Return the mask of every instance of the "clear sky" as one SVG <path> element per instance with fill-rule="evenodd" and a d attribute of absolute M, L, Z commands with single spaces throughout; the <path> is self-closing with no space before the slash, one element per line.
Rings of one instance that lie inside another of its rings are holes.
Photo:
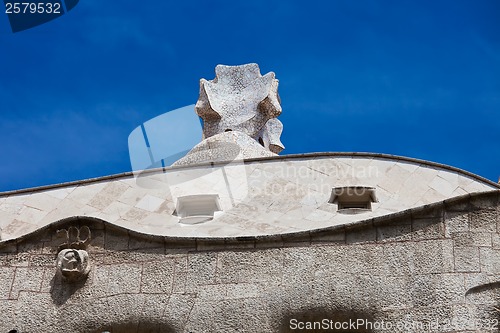
<path fill-rule="evenodd" d="M 500 0 L 387 1 L 208 1 L 172 1 L 82 0 L 72 11 L 50 22 L 22 32 L 11 33 L 6 13 L 0 11 L 0 191 L 4 191 L 76 180 L 130 171 L 127 138 L 131 131 L 145 121 L 171 110 L 196 103 L 200 78 L 213 79 L 216 64 L 235 65 L 252 62 L 259 63 L 262 74 L 273 70 L 280 81 L 279 91 L 283 109 L 280 119 L 284 125 L 282 140 L 286 147 L 282 154 L 328 151 L 356 151 L 385 153 L 425 159 L 458 167 L 496 181 L 500 175 Z"/>

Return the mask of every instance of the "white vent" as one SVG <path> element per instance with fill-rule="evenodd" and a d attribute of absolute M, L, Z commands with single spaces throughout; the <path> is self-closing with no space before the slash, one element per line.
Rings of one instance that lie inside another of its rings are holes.
<path fill-rule="evenodd" d="M 204 194 L 202 195 L 193 195 L 178 197 L 176 209 L 177 214 L 180 218 L 179 223 L 188 224 L 195 224 L 207 222 L 213 219 L 215 211 L 220 211 L 219 196 L 216 194 Z"/>
<path fill-rule="evenodd" d="M 363 186 L 349 186 L 345 187 L 339 187 L 333 188 L 329 202 L 338 205 L 338 212 L 345 214 L 356 214 L 371 211 L 372 203 L 377 201 L 375 192 L 375 188 Z"/>

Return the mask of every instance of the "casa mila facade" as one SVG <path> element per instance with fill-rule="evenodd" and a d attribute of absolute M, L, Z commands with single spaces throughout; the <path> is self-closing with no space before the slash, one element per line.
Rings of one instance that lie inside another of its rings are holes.
<path fill-rule="evenodd" d="M 42 333 L 243 332 L 500 332 L 500 184 L 451 166 L 405 157 L 368 153 L 315 153 L 295 155 L 278 155 L 285 147 L 279 139 L 284 125 L 277 119 L 282 111 L 274 72 L 262 76 L 256 63 L 239 66 L 217 66 L 214 80 L 200 80 L 200 94 L 194 110 L 203 121 L 203 140 L 170 166 L 57 185 L 0 193 L 0 332 Z"/>

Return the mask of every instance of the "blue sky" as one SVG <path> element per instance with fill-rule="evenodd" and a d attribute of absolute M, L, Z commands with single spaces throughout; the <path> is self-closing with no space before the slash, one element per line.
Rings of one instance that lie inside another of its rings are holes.
<path fill-rule="evenodd" d="M 11 32 L 6 14 L 0 12 L 0 153 L 0 191 L 4 191 L 76 180 L 130 171 L 127 138 L 131 131 L 145 121 L 171 110 L 196 103 L 200 78 L 213 79 L 216 64 L 234 65 L 257 62 L 263 74 L 273 70 L 280 81 L 279 91 L 283 108 L 280 118 L 284 125 L 282 140 L 286 147 L 282 154 L 322 151 L 361 151 L 394 154 L 430 160 L 458 167 L 496 181 L 500 175 L 500 1 L 342 1 L 159 1 L 100 1 L 82 0 L 72 11 L 46 24 L 15 34 Z"/>

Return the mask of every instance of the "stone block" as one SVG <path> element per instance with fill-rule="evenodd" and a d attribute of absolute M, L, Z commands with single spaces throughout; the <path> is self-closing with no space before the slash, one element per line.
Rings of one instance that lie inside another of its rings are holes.
<path fill-rule="evenodd" d="M 30 266 L 43 267 L 55 267 L 56 263 L 56 259 L 54 255 L 50 254 L 41 254 L 37 255 L 31 255 L 29 264 Z"/>
<path fill-rule="evenodd" d="M 314 248 L 314 273 L 316 277 L 335 276 L 336 272 L 340 271 L 352 274 L 370 274 L 379 275 L 386 270 L 384 263 L 385 259 L 383 250 L 384 246 L 378 245 L 355 245 L 347 246 L 339 245 L 325 246 Z"/>
<path fill-rule="evenodd" d="M 132 250 L 153 249 L 151 248 L 162 249 L 156 252 L 164 252 L 164 238 L 156 236 L 155 237 L 151 236 L 138 236 L 130 235 L 129 239 L 128 250 Z"/>
<path fill-rule="evenodd" d="M 37 224 L 49 213 L 44 210 L 39 210 L 39 209 L 28 206 L 25 205 L 20 211 L 18 215 L 17 214 L 17 219 L 22 222 L 26 222 L 26 224 L 22 224 L 17 227 L 17 231 L 21 234 L 26 234 L 36 229 Z M 8 228 L 8 229 L 3 231 L 9 233 L 10 233 Z"/>
<path fill-rule="evenodd" d="M 437 218 L 438 219 L 442 219 L 444 213 L 442 207 L 438 206 L 433 206 L 435 207 L 427 208 L 423 209 L 412 212 L 412 219 L 433 219 Z"/>
<path fill-rule="evenodd" d="M 85 302 L 80 304 L 67 304 L 63 307 L 59 307 L 57 312 L 58 318 L 57 322 L 58 324 L 58 330 L 62 332 L 74 332 L 77 326 L 80 332 L 103 332 L 109 329 L 114 320 L 112 311 L 108 311 L 109 306 L 107 298 L 96 298 L 89 302 Z M 74 314 L 78 312 L 86 313 L 87 316 L 76 319 L 74 318 Z M 73 320 L 68 320 L 69 317 Z"/>
<path fill-rule="evenodd" d="M 224 241 L 226 250 L 227 249 L 251 249 L 255 248 L 255 243 L 256 241 L 254 237 L 247 237 L 249 238 L 242 237 L 238 237 L 240 238 L 232 239 L 225 239 Z"/>
<path fill-rule="evenodd" d="M 283 241 L 281 237 L 277 237 L 267 238 L 257 237 L 255 244 L 255 248 L 258 249 L 278 248 L 283 247 L 284 242 Z"/>
<path fill-rule="evenodd" d="M 270 313 L 273 311 L 266 303 L 260 301 L 260 299 L 250 298 L 237 298 L 223 303 L 223 317 L 221 318 L 225 323 L 223 327 L 224 331 L 229 332 L 273 332 L 272 325 L 274 323 L 271 319 Z"/>
<path fill-rule="evenodd" d="M 187 272 L 188 270 L 188 255 L 186 254 L 179 254 L 175 255 L 168 255 L 164 257 L 173 260 L 174 264 L 174 268 L 176 273 L 181 272 Z"/>
<path fill-rule="evenodd" d="M 118 264 L 116 265 L 107 265 L 96 268 L 96 271 L 100 271 L 104 273 L 102 277 L 106 284 L 102 286 L 107 295 L 112 295 L 124 293 L 139 293 L 141 285 L 141 278 L 142 266 L 139 264 Z"/>
<path fill-rule="evenodd" d="M 382 287 L 383 286 L 379 285 L 380 280 L 378 276 L 373 274 L 359 273 L 355 274 L 351 274 L 353 284 L 352 288 L 349 292 L 351 295 L 353 307 L 359 309 L 368 307 L 368 304 L 376 304 L 381 296 L 382 294 Z M 335 288 L 335 285 L 332 286 Z"/>
<path fill-rule="evenodd" d="M 265 286 L 261 284 L 255 283 L 240 283 L 236 284 L 226 284 L 226 299 L 252 298 L 256 298 L 261 297 L 265 290 Z"/>
<path fill-rule="evenodd" d="M 161 293 L 168 294 L 172 293 L 172 289 L 174 276 L 174 260 L 166 260 L 164 261 L 156 261 L 148 262 L 143 264 L 143 269 L 141 283 L 141 293 Z"/>
<path fill-rule="evenodd" d="M 376 230 L 377 232 L 377 242 L 401 241 L 409 240 L 412 238 L 411 229 L 411 225 L 404 224 L 406 225 L 395 225 L 377 226 Z"/>
<path fill-rule="evenodd" d="M 497 192 L 491 192 L 487 194 L 489 195 L 472 195 L 471 197 L 470 204 L 471 204 L 473 208 L 482 209 L 491 209 L 498 206 L 499 204 L 499 194 L 498 190 Z"/>
<path fill-rule="evenodd" d="M 475 306 L 470 304 L 457 304 L 453 306 L 453 317 L 450 318 L 450 328 L 456 331 L 463 332 L 475 332 L 475 329 L 473 328 L 473 324 L 475 320 L 474 311 Z"/>
<path fill-rule="evenodd" d="M 129 237 L 128 232 L 114 228 L 107 227 L 105 231 L 104 240 L 104 246 L 106 250 L 116 250 L 114 251 L 123 250 L 128 250 L 129 244 Z"/>
<path fill-rule="evenodd" d="M 383 250 L 383 263 L 386 275 L 391 276 L 404 276 L 414 274 L 416 269 L 415 266 L 414 250 L 414 243 L 404 242 L 402 243 L 392 243 L 384 245 Z"/>
<path fill-rule="evenodd" d="M 9 298 L 10 292 L 13 284 L 15 268 L 7 267 L 0 267 L 0 300 L 4 300 Z"/>
<path fill-rule="evenodd" d="M 162 249 L 154 249 L 144 249 L 140 251 L 106 251 L 102 253 L 90 253 L 91 257 L 91 261 L 99 265 L 115 265 L 125 263 L 136 263 L 152 261 L 163 260 L 165 256 Z"/>
<path fill-rule="evenodd" d="M 498 212 L 494 209 L 480 209 L 482 210 L 473 211 L 469 213 L 470 217 L 470 222 L 469 226 L 471 231 L 476 231 L 497 232 L 497 224 Z"/>
<path fill-rule="evenodd" d="M 458 186 L 458 177 L 455 177 L 456 181 L 450 181 L 449 177 L 443 177 L 443 175 L 441 172 L 430 182 L 429 186 L 437 192 L 445 197 L 450 197 L 451 195 Z"/>
<path fill-rule="evenodd" d="M 105 248 L 105 233 L 103 229 L 97 229 L 91 228 L 91 239 L 88 245 L 87 246 L 87 251 L 90 253 L 103 253 Z"/>
<path fill-rule="evenodd" d="M 481 272 L 486 272 L 490 274 L 500 274 L 500 250 L 484 247 L 480 248 L 480 254 Z"/>
<path fill-rule="evenodd" d="M 425 241 L 388 244 L 384 246 L 383 251 L 384 265 L 386 274 L 396 276 L 403 275 L 441 273 L 453 272 L 454 266 L 453 248 L 450 240 L 425 240 Z"/>
<path fill-rule="evenodd" d="M 220 239 L 216 240 L 206 240 L 208 241 L 202 240 L 197 240 L 196 243 L 196 247 L 197 251 L 216 251 L 225 249 L 225 244 L 224 239 Z"/>
<path fill-rule="evenodd" d="M 287 247 L 292 246 L 290 247 L 301 246 L 309 246 L 311 243 L 311 237 L 309 232 L 301 232 L 299 233 L 293 233 L 285 234 L 281 235 L 281 236 L 283 243 L 283 247 Z"/>
<path fill-rule="evenodd" d="M 442 218 L 430 218 L 426 219 L 412 219 L 412 240 L 434 239 L 445 238 L 445 226 L 443 222 L 442 223 Z"/>
<path fill-rule="evenodd" d="M 221 252 L 218 255 L 217 270 L 217 277 L 216 282 L 219 283 L 261 282 L 270 280 L 281 279 L 283 266 L 283 250 L 279 249 L 267 249 L 269 250 L 247 251 Z"/>
<path fill-rule="evenodd" d="M 369 226 L 365 226 L 361 227 L 355 227 L 346 228 L 346 244 L 353 244 L 373 242 L 377 241 L 377 231 L 375 227 Z"/>
<path fill-rule="evenodd" d="M 168 294 L 149 294 L 144 296 L 144 302 L 141 304 L 142 306 L 139 317 L 145 319 L 151 322 L 164 322 L 164 312 L 168 306 L 170 295 Z M 154 332 L 161 332 L 161 330 L 153 331 Z M 145 330 L 146 333 L 150 331 Z"/>
<path fill-rule="evenodd" d="M 380 311 L 384 311 L 401 309 L 408 308 L 413 306 L 410 290 L 408 285 L 409 283 L 409 277 L 395 276 L 378 276 L 376 285 L 380 286 L 379 292 L 377 293 L 378 299 L 376 303 Z"/>
<path fill-rule="evenodd" d="M 41 292 L 44 293 L 48 293 L 52 291 L 54 285 L 58 283 L 61 284 L 61 279 L 57 280 L 56 277 L 56 267 L 44 267 L 43 279 L 41 287 Z"/>
<path fill-rule="evenodd" d="M 178 331 L 182 332 L 191 317 L 191 312 L 194 307 L 196 303 L 201 300 L 197 299 L 195 294 L 172 294 L 168 300 L 168 304 L 164 308 L 163 317 L 162 315 L 163 320 L 173 323 L 177 323 L 179 327 Z"/>
<path fill-rule="evenodd" d="M 94 259 L 93 265 L 89 274 L 86 282 L 89 287 L 86 291 L 93 298 L 102 298 L 110 294 L 109 287 L 110 279 L 109 275 L 110 269 L 110 265 L 102 265 L 96 264 Z M 54 290 L 61 288 L 58 285 L 62 284 L 62 280 L 61 282 L 56 280 L 51 283 L 55 286 Z M 47 279 L 47 274 L 45 278 Z"/>
<path fill-rule="evenodd" d="M 429 305 L 411 309 L 403 322 L 411 326 L 404 328 L 403 332 L 413 333 L 428 332 L 454 332 L 451 327 L 445 327 L 441 326 L 436 329 L 435 327 L 436 323 L 447 323 L 453 316 L 454 310 L 453 305 L 437 305 L 431 304 Z M 406 311 L 400 311 L 403 313 Z"/>
<path fill-rule="evenodd" d="M 312 245 L 313 244 L 318 244 L 331 242 L 338 243 L 345 243 L 346 237 L 345 232 L 342 228 L 337 230 L 312 231 L 310 232 Z"/>
<path fill-rule="evenodd" d="M 187 270 L 188 274 L 186 278 L 186 289 L 188 292 L 196 290 L 200 285 L 215 284 L 216 282 L 217 260 L 217 253 L 212 253 L 199 252 L 195 253 L 188 253 L 188 266 Z"/>
<path fill-rule="evenodd" d="M 479 249 L 478 247 L 467 246 L 469 247 L 454 247 L 454 263 L 456 272 L 480 272 Z"/>
<path fill-rule="evenodd" d="M 11 299 L 17 299 L 19 296 L 19 292 L 23 291 L 40 292 L 42 284 L 44 269 L 43 267 L 17 267 L 15 272 L 15 276 L 14 280 L 12 284 L 12 288 L 9 297 Z"/>
<path fill-rule="evenodd" d="M 165 250 L 167 254 L 184 253 L 186 253 L 190 251 L 196 251 L 196 241 L 194 240 L 175 240 L 170 238 L 166 238 L 165 241 Z"/>
<path fill-rule="evenodd" d="M 444 273 L 453 272 L 453 262 L 454 262 L 452 241 L 450 240 L 434 241 L 431 240 L 427 241 L 422 241 L 415 243 L 415 267 L 417 271 L 423 274 L 432 273 Z"/>
<path fill-rule="evenodd" d="M 299 283 L 310 283 L 314 279 L 315 255 L 311 248 L 307 247 L 305 248 L 287 248 L 283 250 L 283 272 L 282 279 L 278 279 L 285 285 L 293 285 Z"/>
<path fill-rule="evenodd" d="M 0 244 L 0 257 L 4 255 L 4 254 L 8 254 L 17 253 L 17 245 L 15 241 L 9 241 L 2 244 Z"/>
<path fill-rule="evenodd" d="M 192 307 L 186 322 L 184 329 L 187 332 L 221 332 L 228 331 L 227 326 L 224 320 L 224 315 L 225 309 L 224 305 L 226 301 L 220 300 L 220 301 L 197 299 Z M 228 310 L 235 316 L 235 311 Z"/>
<path fill-rule="evenodd" d="M 15 311 L 12 311 L 12 310 L 16 304 L 16 301 L 10 301 L 6 302 L 2 302 L 0 305 L 0 310 L 2 311 L 2 315 L 0 317 L 0 327 L 3 329 L 7 332 L 9 332 L 8 330 L 18 329 L 18 324 L 16 321 L 16 315 Z"/>
<path fill-rule="evenodd" d="M 500 249 L 500 234 L 498 233 L 493 233 L 491 234 L 492 240 L 492 247 L 495 249 Z"/>
<path fill-rule="evenodd" d="M 460 212 L 451 212 L 447 211 L 445 214 L 444 225 L 445 223 L 445 236 L 450 238 L 452 234 L 458 232 L 464 232 L 469 231 L 469 216 L 468 212 L 458 211 Z"/>
<path fill-rule="evenodd" d="M 186 291 L 186 285 L 187 275 L 188 273 L 184 271 L 180 271 L 182 272 L 176 272 L 173 276 L 172 294 L 173 293 L 185 293 Z"/>
<path fill-rule="evenodd" d="M 37 229 L 37 225 L 35 221 L 40 219 L 30 216 L 25 216 L 25 220 L 21 220 L 22 216 L 18 215 L 16 218 L 6 225 L 4 224 L 2 227 L 2 238 L 5 239 L 11 238 L 15 238 L 21 235 L 27 234 Z M 43 212 L 31 208 L 27 211 L 32 211 L 39 212 L 40 216 L 44 217 Z M 26 213 L 22 215 L 27 215 Z M 31 221 L 30 223 L 27 221 Z"/>
<path fill-rule="evenodd" d="M 66 241 L 62 234 L 57 235 L 55 230 L 53 230 L 52 240 L 43 241 L 42 254 L 52 254 L 56 255 L 60 250 L 60 246 Z"/>
<path fill-rule="evenodd" d="M 16 254 L 10 254 L 3 256 L 3 263 L 5 266 L 18 267 L 24 267 L 29 266 L 30 256 L 30 254 L 26 253 L 18 253 Z"/>
<path fill-rule="evenodd" d="M 136 332 L 139 322 L 140 315 L 143 309 L 144 299 L 148 297 L 148 295 L 140 294 L 120 294 L 116 295 L 111 295 L 106 298 L 108 305 L 108 309 L 106 310 L 106 314 L 111 319 L 114 326 L 123 328 L 123 330 L 118 329 L 115 331 L 130 331 L 134 332 L 134 327 Z"/>
<path fill-rule="evenodd" d="M 383 245 L 362 245 L 364 246 L 348 247 L 347 250 L 345 260 L 346 265 L 343 269 L 353 274 L 360 274 L 381 275 L 385 274 L 384 265 L 384 256 Z"/>
<path fill-rule="evenodd" d="M 218 301 L 226 299 L 227 289 L 227 285 L 229 284 L 215 284 L 213 285 L 207 285 L 199 286 L 196 292 L 198 298 L 204 301 Z"/>
<path fill-rule="evenodd" d="M 441 283 L 441 279 L 439 275 L 429 274 L 424 275 L 413 275 L 408 278 L 407 290 L 409 290 L 411 297 L 413 307 L 421 307 L 425 306 L 434 305 L 437 303 L 438 293 L 437 289 L 440 283 Z"/>
<path fill-rule="evenodd" d="M 14 328 L 21 332 L 44 332 L 42 333 L 57 332 L 59 328 L 57 324 L 57 319 L 55 307 L 49 294 L 43 294 L 23 291 L 21 292 L 17 301 L 12 303 L 10 311 L 14 312 L 15 314 L 14 320 L 6 327 L 9 329 Z"/>
<path fill-rule="evenodd" d="M 454 246 L 458 246 L 461 247 L 465 246 L 492 247 L 492 235 L 496 235 L 489 232 L 459 232 L 451 234 L 454 241 Z"/>

